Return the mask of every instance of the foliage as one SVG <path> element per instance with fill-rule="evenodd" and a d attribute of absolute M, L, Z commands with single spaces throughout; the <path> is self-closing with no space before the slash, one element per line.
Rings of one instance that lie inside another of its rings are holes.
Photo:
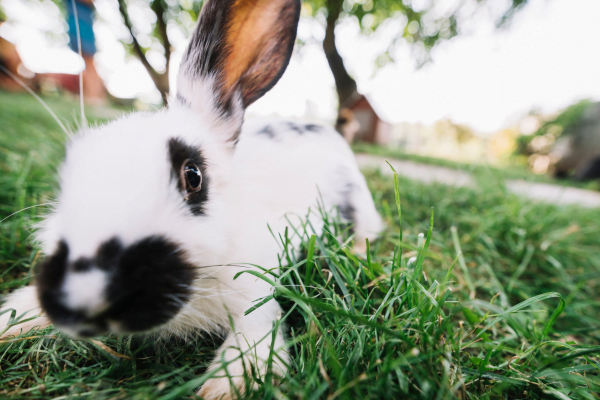
<path fill-rule="evenodd" d="M 548 137 L 550 143 L 554 143 L 555 140 L 562 135 L 569 135 L 575 132 L 579 125 L 582 116 L 587 107 L 591 105 L 592 101 L 588 99 L 583 99 L 569 106 L 555 116 L 543 122 L 539 128 L 532 135 L 522 135 L 517 138 L 518 147 L 514 152 L 518 155 L 529 155 L 539 151 L 532 146 L 532 141 L 537 137 L 543 136 Z"/>
<path fill-rule="evenodd" d="M 366 176 L 376 202 L 389 227 L 364 256 L 350 251 L 350 231 L 325 214 L 326 231 L 314 232 L 310 225 L 282 236 L 282 268 L 279 274 L 266 273 L 257 277 L 275 282 L 274 297 L 284 306 L 283 320 L 289 328 L 290 373 L 276 387 L 270 378 L 247 398 L 303 398 L 518 399 L 595 399 L 600 392 L 599 340 L 600 214 L 595 210 L 528 203 L 507 193 L 494 175 L 480 181 L 480 187 L 458 189 L 440 185 L 426 185 L 369 171 Z M 153 337 L 108 337 L 95 341 L 71 340 L 50 328 L 0 342 L 0 394 L 12 398 L 175 399 L 189 396 L 207 377 L 202 375 L 219 339 L 159 340 Z M 3 123 L 0 139 L 0 219 L 16 210 L 45 201 L 54 189 L 54 169 L 61 156 L 65 136 L 26 97 L 0 93 L 0 117 Z M 28 227 L 43 214 L 42 208 L 30 208 L 0 223 L 0 290 L 4 293 L 26 283 L 39 257 L 38 249 L 27 241 Z M 75 103 L 53 101 L 49 103 L 64 117 Z M 288 244 L 295 235 L 300 235 L 303 243 L 295 249 Z"/>
<path fill-rule="evenodd" d="M 129 35 L 122 42 L 126 49 L 140 60 L 146 69 L 163 98 L 163 102 L 166 103 L 170 89 L 169 80 L 169 72 L 171 57 L 173 50 L 171 42 L 175 31 L 186 36 L 190 36 L 191 30 L 199 14 L 203 2 L 196 0 L 181 1 L 151 0 L 118 0 L 118 5 L 122 20 Z"/>
<path fill-rule="evenodd" d="M 420 64 L 429 60 L 429 51 L 437 44 L 460 34 L 464 24 L 475 15 L 474 11 L 484 6 L 487 0 L 473 0 L 450 3 L 446 1 L 435 0 L 414 2 L 402 0 L 303 0 L 304 12 L 315 17 L 321 14 L 327 16 L 338 12 L 341 19 L 351 18 L 356 20 L 361 28 L 363 34 L 370 34 L 390 21 L 398 32 L 386 52 L 377 59 L 378 66 L 397 61 L 392 50 L 397 41 L 402 39 L 412 46 L 417 60 Z M 503 13 L 498 16 L 497 25 L 502 26 L 509 22 L 515 12 L 526 4 L 528 0 L 511 0 Z"/>
<path fill-rule="evenodd" d="M 327 22 L 335 24 L 339 18 L 356 18 L 364 34 L 375 31 L 387 20 L 392 20 L 399 25 L 397 34 L 388 48 L 377 60 L 378 67 L 395 60 L 393 48 L 397 41 L 402 39 L 412 45 L 419 64 L 429 60 L 429 51 L 438 43 L 460 34 L 463 23 L 473 15 L 465 15 L 465 10 L 476 3 L 477 7 L 492 0 L 471 0 L 464 2 L 458 2 L 456 6 L 448 8 L 448 2 L 437 0 L 422 3 L 423 7 L 409 1 L 395 0 L 305 0 L 303 4 L 303 15 L 315 17 L 323 15 L 332 20 Z M 129 53 L 141 60 L 165 100 L 169 91 L 168 74 L 171 52 L 171 42 L 172 30 L 179 30 L 188 38 L 202 6 L 204 0 L 169 1 L 165 0 L 118 0 L 122 20 L 130 35 L 121 41 Z M 498 25 L 505 25 L 516 11 L 526 4 L 527 0 L 511 0 L 506 10 L 498 19 Z M 135 14 L 145 16 L 145 18 L 130 18 L 129 8 L 135 9 Z M 335 77 L 342 73 L 331 67 Z M 338 92 L 343 89 L 338 87 Z"/>

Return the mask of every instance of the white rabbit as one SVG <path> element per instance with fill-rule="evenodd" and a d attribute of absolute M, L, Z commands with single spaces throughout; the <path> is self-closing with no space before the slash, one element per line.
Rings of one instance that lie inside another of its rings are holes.
<path fill-rule="evenodd" d="M 11 327 L 4 337 L 51 324 L 74 337 L 90 337 L 106 333 L 125 334 L 156 331 L 186 336 L 198 330 L 227 334 L 210 369 L 221 367 L 221 360 L 231 361 L 226 367 L 239 389 L 243 391 L 243 368 L 251 366 L 264 375 L 271 346 L 275 349 L 274 373 L 285 375 L 288 358 L 281 328 L 272 344 L 272 328 L 280 313 L 280 306 L 273 299 L 245 317 L 254 300 L 268 296 L 272 287 L 248 273 L 232 279 L 250 263 L 274 270 L 278 265 L 278 244 L 269 230 L 282 233 L 289 222 L 284 215 L 304 215 L 320 196 L 326 208 L 338 206 L 342 217 L 353 223 L 357 242 L 376 237 L 382 225 L 365 182 L 344 139 L 331 128 L 292 121 L 254 120 L 243 123 L 245 108 L 269 90 L 280 79 L 292 53 L 300 10 L 300 0 L 207 0 L 179 71 L 177 94 L 167 109 L 153 113 L 135 113 L 98 128 L 86 129 L 70 141 L 60 173 L 60 192 L 56 206 L 36 234 L 46 258 L 37 268 L 35 285 L 14 292 L 3 307 L 31 316 L 42 311 L 42 317 Z M 232 394 L 227 377 L 209 379 L 198 393 L 206 399 L 229 398 Z M 0 316 L 0 330 L 8 323 L 9 312 Z M 313 227 L 321 229 L 320 217 L 314 216 Z"/>

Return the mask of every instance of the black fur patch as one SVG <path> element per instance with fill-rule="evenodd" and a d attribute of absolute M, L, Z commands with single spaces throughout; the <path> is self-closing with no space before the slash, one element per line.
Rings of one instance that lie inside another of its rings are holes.
<path fill-rule="evenodd" d="M 270 139 L 274 139 L 276 135 L 275 136 L 275 132 L 272 126 L 268 125 L 265 126 L 265 127 L 257 132 L 257 134 L 261 135 L 265 135 L 269 137 Z"/>
<path fill-rule="evenodd" d="M 354 223 L 355 221 L 355 208 L 351 202 L 350 199 L 353 189 L 354 191 L 354 186 L 351 182 L 344 185 L 341 193 L 343 200 L 338 206 L 341 217 L 347 221 Z"/>
<path fill-rule="evenodd" d="M 177 182 L 177 187 L 181 190 L 186 185 L 182 185 L 180 171 L 183 164 L 187 159 L 193 162 L 199 169 L 202 175 L 202 183 L 201 190 L 188 194 L 182 191 L 182 196 L 188 196 L 187 203 L 193 215 L 205 215 L 205 205 L 208 200 L 210 182 L 207 170 L 207 162 L 200 149 L 186 144 L 183 140 L 177 138 L 173 138 L 168 141 L 169 157 L 172 168 L 171 173 L 172 179 Z"/>
<path fill-rule="evenodd" d="M 107 317 L 119 321 L 128 332 L 145 331 L 153 327 L 168 322 L 181 308 L 188 301 L 191 294 L 191 285 L 196 277 L 196 273 L 193 266 L 186 261 L 184 252 L 173 243 L 161 237 L 153 236 L 142 240 L 122 251 L 119 255 L 107 293 L 111 306 L 107 313 Z M 101 257 L 100 251 L 97 257 Z"/>
<path fill-rule="evenodd" d="M 182 105 L 187 106 L 189 107 L 190 105 L 189 101 L 183 96 L 182 95 L 178 93 L 176 96 L 176 100 L 180 102 Z"/>
<path fill-rule="evenodd" d="M 346 222 L 350 227 L 349 231 L 352 235 L 354 231 L 354 225 L 356 222 L 356 209 L 352 201 L 352 195 L 356 188 L 355 186 L 349 178 L 349 173 L 347 169 L 342 167 L 337 172 L 339 177 L 337 182 L 340 182 L 339 192 L 341 200 L 339 202 L 337 206 L 342 222 Z"/>
<path fill-rule="evenodd" d="M 318 133 L 319 132 L 323 129 L 321 126 L 313 124 L 302 124 L 304 125 L 293 123 L 295 122 L 287 122 L 286 124 L 289 130 L 295 131 L 297 133 L 301 135 L 305 133 L 306 132 Z"/>
<path fill-rule="evenodd" d="M 304 132 L 304 131 L 301 126 L 293 122 L 289 122 L 287 123 L 288 129 L 295 131 L 299 134 L 303 134 Z"/>
<path fill-rule="evenodd" d="M 312 124 L 307 124 L 304 126 L 305 130 L 306 130 L 310 132 L 316 132 L 314 133 L 320 132 L 323 128 L 323 127 L 318 125 Z"/>
<path fill-rule="evenodd" d="M 71 323 L 71 318 L 77 316 L 70 316 L 68 311 L 61 303 L 62 298 L 61 287 L 66 273 L 69 250 L 68 246 L 65 241 L 61 240 L 55 253 L 36 266 L 36 285 L 40 302 L 45 312 L 53 321 Z M 79 265 L 82 263 L 75 263 Z"/>
<path fill-rule="evenodd" d="M 122 329 L 128 332 L 146 331 L 169 321 L 189 299 L 191 292 L 191 286 L 196 276 L 195 268 L 186 261 L 185 254 L 173 243 L 161 237 L 151 236 L 125 248 L 117 238 L 113 238 L 101 244 L 93 259 L 81 258 L 68 265 L 68 247 L 64 240 L 60 242 L 57 252 L 39 266 L 36 281 L 40 302 L 44 311 L 53 322 L 59 326 L 78 329 L 78 325 L 82 326 L 78 333 L 82 336 L 94 336 L 107 332 L 109 320 L 118 323 Z M 87 310 L 74 310 L 67 308 L 64 302 L 65 294 L 61 291 L 66 273 L 84 273 L 93 267 L 107 272 L 110 278 L 105 293 L 105 299 L 109 305 L 106 311 L 92 317 L 88 316 Z M 81 266 L 86 266 L 85 270 L 81 271 Z"/>

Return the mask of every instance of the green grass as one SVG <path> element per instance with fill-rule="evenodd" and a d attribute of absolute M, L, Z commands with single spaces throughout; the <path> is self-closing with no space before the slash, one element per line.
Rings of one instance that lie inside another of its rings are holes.
<path fill-rule="evenodd" d="M 464 171 L 475 174 L 492 174 L 503 179 L 517 179 L 532 182 L 551 184 L 561 186 L 568 186 L 591 190 L 600 190 L 600 181 L 578 182 L 571 179 L 557 179 L 547 174 L 540 175 L 534 174 L 527 169 L 527 167 L 518 165 L 510 165 L 503 167 L 497 167 L 483 163 L 465 163 L 444 159 L 403 152 L 399 149 L 363 143 L 357 143 L 352 146 L 354 151 L 360 153 L 365 153 L 397 159 L 410 161 L 427 164 Z"/>
<path fill-rule="evenodd" d="M 283 319 L 289 329 L 290 373 L 276 386 L 270 376 L 247 398 L 356 399 L 402 398 L 409 399 L 594 399 L 600 396 L 600 295 L 600 213 L 596 210 L 528 203 L 505 192 L 499 184 L 460 189 L 439 185 L 426 185 L 400 178 L 395 181 L 374 171 L 365 172 L 376 202 L 389 227 L 382 237 L 371 245 L 367 256 L 356 255 L 348 248 L 349 230 L 325 214 L 327 232 L 314 232 L 309 225 L 286 236 L 301 235 L 302 245 L 296 249 L 285 246 L 281 273 L 260 275 L 275 283 L 274 296 L 284 308 Z M 195 389 L 207 378 L 203 372 L 218 343 L 208 339 L 156 341 L 153 337 L 106 337 L 97 342 L 72 340 L 50 328 L 0 343 L 0 397 L 22 398 L 163 399 L 192 398 Z M 39 107 L 28 98 L 0 93 L 0 218 L 17 210 L 52 199 L 56 163 L 61 159 L 63 136 Z M 0 224 L 0 289 L 4 294 L 30 280 L 32 266 L 39 258 L 37 248 L 27 240 L 31 224 L 39 220 L 44 207 L 25 210 Z M 73 103 L 50 102 L 66 117 Z"/>
<path fill-rule="evenodd" d="M 563 135 L 569 135 L 576 134 L 576 131 L 581 128 L 582 122 L 582 116 L 587 108 L 594 103 L 588 99 L 583 99 L 567 107 L 552 119 L 544 121 L 536 131 L 530 135 L 523 135 L 518 137 L 517 144 L 517 148 L 514 155 L 529 155 L 530 153 L 527 149 L 533 138 L 540 136 L 549 134 L 556 137 Z M 553 132 L 558 128 L 558 132 L 554 133 Z"/>
<path fill-rule="evenodd" d="M 6 290 L 15 285 L 21 285 L 21 281 L 12 281 L 15 277 L 27 279 L 31 265 L 38 253 L 28 240 L 31 233 L 31 226 L 46 210 L 45 206 L 38 206 L 52 201 L 56 184 L 56 169 L 64 154 L 64 145 L 67 135 L 49 113 L 34 99 L 28 94 L 15 94 L 0 91 L 0 220 L 13 213 L 28 207 L 32 207 L 9 218 L 0 224 L 0 269 L 4 274 L 0 281 L 0 292 L 6 295 Z M 52 97 L 44 100 L 51 107 L 68 131 L 76 131 L 79 118 L 79 103 L 67 98 Z M 91 122 L 101 122 L 126 110 L 94 107 L 86 109 L 86 115 Z M 11 282 L 2 282 L 9 277 Z"/>

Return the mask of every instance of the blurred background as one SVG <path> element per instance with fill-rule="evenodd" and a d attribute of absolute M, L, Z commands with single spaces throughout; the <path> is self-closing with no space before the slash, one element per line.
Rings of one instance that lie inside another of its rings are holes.
<path fill-rule="evenodd" d="M 600 0 L 308 0 L 303 2 L 297 42 L 291 63 L 278 85 L 248 109 L 248 115 L 301 118 L 333 126 L 351 143 L 387 230 L 369 248 L 367 258 L 349 253 L 324 234 L 314 248 L 314 271 L 297 263 L 279 277 L 286 290 L 273 293 L 286 310 L 306 298 L 322 330 L 298 307 L 288 320 L 292 368 L 272 397 L 318 398 L 556 399 L 600 399 L 600 89 Z M 44 258 L 31 234 L 56 202 L 57 168 L 64 156 L 66 138 L 81 124 L 78 73 L 82 71 L 85 115 L 91 124 L 102 124 L 126 112 L 157 109 L 168 101 L 182 55 L 203 3 L 196 0 L 0 0 L 0 298 L 32 280 L 36 264 Z M 0 397 L 53 399 L 87 395 L 95 399 L 133 398 L 138 399 L 181 398 L 195 388 L 216 342 L 174 341 L 164 348 L 153 340 L 109 337 L 96 344 L 54 337 L 53 327 L 0 345 Z M 286 260 L 305 257 L 311 246 L 305 242 L 298 252 L 285 252 Z M 349 318 L 350 312 L 387 330 Z M 401 176 L 393 180 L 386 159 Z M 406 344 L 395 335 L 405 334 L 414 343 Z M 116 361 L 114 352 L 134 359 Z M 344 226 L 344 248 L 350 230 Z M 40 96 L 46 109 L 33 96 Z"/>
<path fill-rule="evenodd" d="M 295 52 L 286 73 L 272 91 L 249 108 L 248 116 L 267 115 L 303 118 L 332 125 L 360 152 L 374 156 L 360 161 L 366 164 L 380 162 L 375 156 L 439 166 L 451 171 L 467 170 L 474 165 L 497 168 L 516 179 L 533 179 L 541 183 L 600 190 L 600 23 L 600 0 L 312 0 L 304 1 Z M 85 100 L 90 106 L 147 109 L 160 106 L 168 99 L 186 43 L 202 6 L 202 0 L 0 0 L 0 63 L 34 90 L 48 97 L 76 98 L 79 88 L 78 73 L 83 70 Z M 6 73 L 0 75 L 0 86 L 7 91 L 24 90 Z M 421 180 L 434 173 L 421 169 L 414 177 Z M 81 40 L 81 58 L 79 52 L 77 29 Z"/>

